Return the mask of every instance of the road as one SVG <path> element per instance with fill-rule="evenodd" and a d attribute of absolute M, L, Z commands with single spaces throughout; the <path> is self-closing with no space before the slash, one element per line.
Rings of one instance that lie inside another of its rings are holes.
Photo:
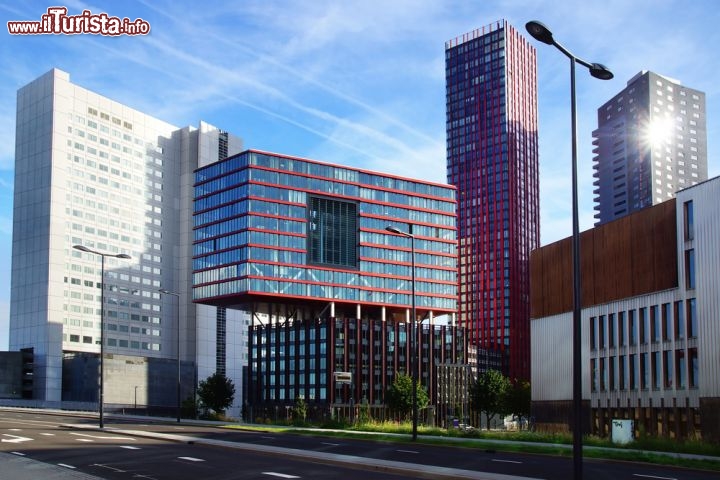
<path fill-rule="evenodd" d="M 106 417 L 106 430 L 99 431 L 96 418 L 0 410 L 0 451 L 112 480 L 145 479 L 149 480 L 295 478 L 361 480 L 409 478 L 502 478 L 508 476 L 565 480 L 572 477 L 572 462 L 570 458 L 407 443 L 385 442 L 238 431 L 185 423 L 141 423 L 128 419 Z M 706 472 L 635 463 L 584 460 L 584 476 L 586 480 L 637 480 L 648 479 L 706 480 L 718 478 L 717 472 Z"/>

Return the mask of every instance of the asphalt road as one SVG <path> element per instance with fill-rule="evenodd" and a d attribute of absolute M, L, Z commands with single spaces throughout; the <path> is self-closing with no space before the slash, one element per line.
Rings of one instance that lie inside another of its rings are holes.
<path fill-rule="evenodd" d="M 344 439 L 238 431 L 185 423 L 145 423 L 106 416 L 105 431 L 98 430 L 96 418 L 53 415 L 0 410 L 0 451 L 113 480 L 142 478 L 150 480 L 280 478 L 346 479 L 441 478 L 463 478 L 462 471 L 475 473 L 473 478 L 500 478 L 507 476 L 566 480 L 572 477 L 572 458 L 417 444 Z M 718 479 L 718 472 L 706 472 L 626 462 L 613 462 L 584 459 L 584 480 L 658 479 L 696 480 Z"/>

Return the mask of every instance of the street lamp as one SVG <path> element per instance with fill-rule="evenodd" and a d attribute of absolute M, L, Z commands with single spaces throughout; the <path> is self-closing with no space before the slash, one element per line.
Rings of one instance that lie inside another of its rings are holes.
<path fill-rule="evenodd" d="M 128 254 L 112 254 L 96 251 L 82 245 L 73 245 L 72 248 L 83 252 L 95 254 L 101 256 L 101 297 L 100 301 L 101 305 L 100 320 L 100 359 L 99 390 L 99 427 L 101 430 L 104 426 L 104 347 L 105 343 L 104 332 L 104 314 L 105 310 L 104 293 L 105 288 L 104 279 L 104 271 L 105 257 L 112 257 L 122 259 L 132 259 Z"/>
<path fill-rule="evenodd" d="M 553 45 L 570 59 L 571 93 L 572 181 L 572 205 L 573 223 L 572 228 L 573 310 L 573 461 L 574 479 L 578 480 L 582 479 L 582 386 L 581 361 L 581 292 L 580 247 L 578 200 L 577 155 L 577 122 L 576 107 L 575 66 L 576 62 L 589 69 L 591 76 L 603 80 L 609 80 L 613 78 L 613 73 L 603 65 L 598 63 L 589 63 L 575 56 L 555 40 L 551 31 L 543 23 L 536 21 L 531 21 L 526 24 L 527 32 L 537 40 L 549 45 Z"/>
<path fill-rule="evenodd" d="M 177 422 L 181 422 L 181 376 L 180 353 L 180 315 L 179 311 L 180 305 L 180 294 L 166 289 L 159 289 L 160 292 L 164 294 L 174 296 L 177 300 L 177 377 L 176 400 L 176 406 Z"/>
<path fill-rule="evenodd" d="M 415 286 L 416 282 L 415 271 L 415 237 L 412 233 L 412 225 L 409 225 L 409 232 L 403 231 L 393 226 L 387 226 L 386 231 L 410 238 L 411 242 L 411 277 L 412 281 L 411 300 L 411 368 L 412 390 L 412 440 L 416 442 L 417 438 L 418 411 L 417 398 L 417 384 L 418 380 L 416 351 L 417 347 L 416 303 Z"/>

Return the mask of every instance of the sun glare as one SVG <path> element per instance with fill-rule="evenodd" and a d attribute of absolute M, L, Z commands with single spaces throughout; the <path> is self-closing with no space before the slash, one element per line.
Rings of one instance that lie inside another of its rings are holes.
<path fill-rule="evenodd" d="M 665 117 L 657 118 L 650 121 L 646 127 L 645 136 L 647 142 L 650 146 L 662 144 L 671 139 L 673 128 L 673 122 L 671 118 Z"/>

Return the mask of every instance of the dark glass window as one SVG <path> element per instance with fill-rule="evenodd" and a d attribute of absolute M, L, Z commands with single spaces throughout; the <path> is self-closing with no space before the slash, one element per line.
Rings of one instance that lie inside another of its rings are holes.
<path fill-rule="evenodd" d="M 358 268 L 358 229 L 357 204 L 355 203 L 318 197 L 310 197 L 308 208 L 308 260 L 310 264 L 329 265 L 339 267 Z"/>

